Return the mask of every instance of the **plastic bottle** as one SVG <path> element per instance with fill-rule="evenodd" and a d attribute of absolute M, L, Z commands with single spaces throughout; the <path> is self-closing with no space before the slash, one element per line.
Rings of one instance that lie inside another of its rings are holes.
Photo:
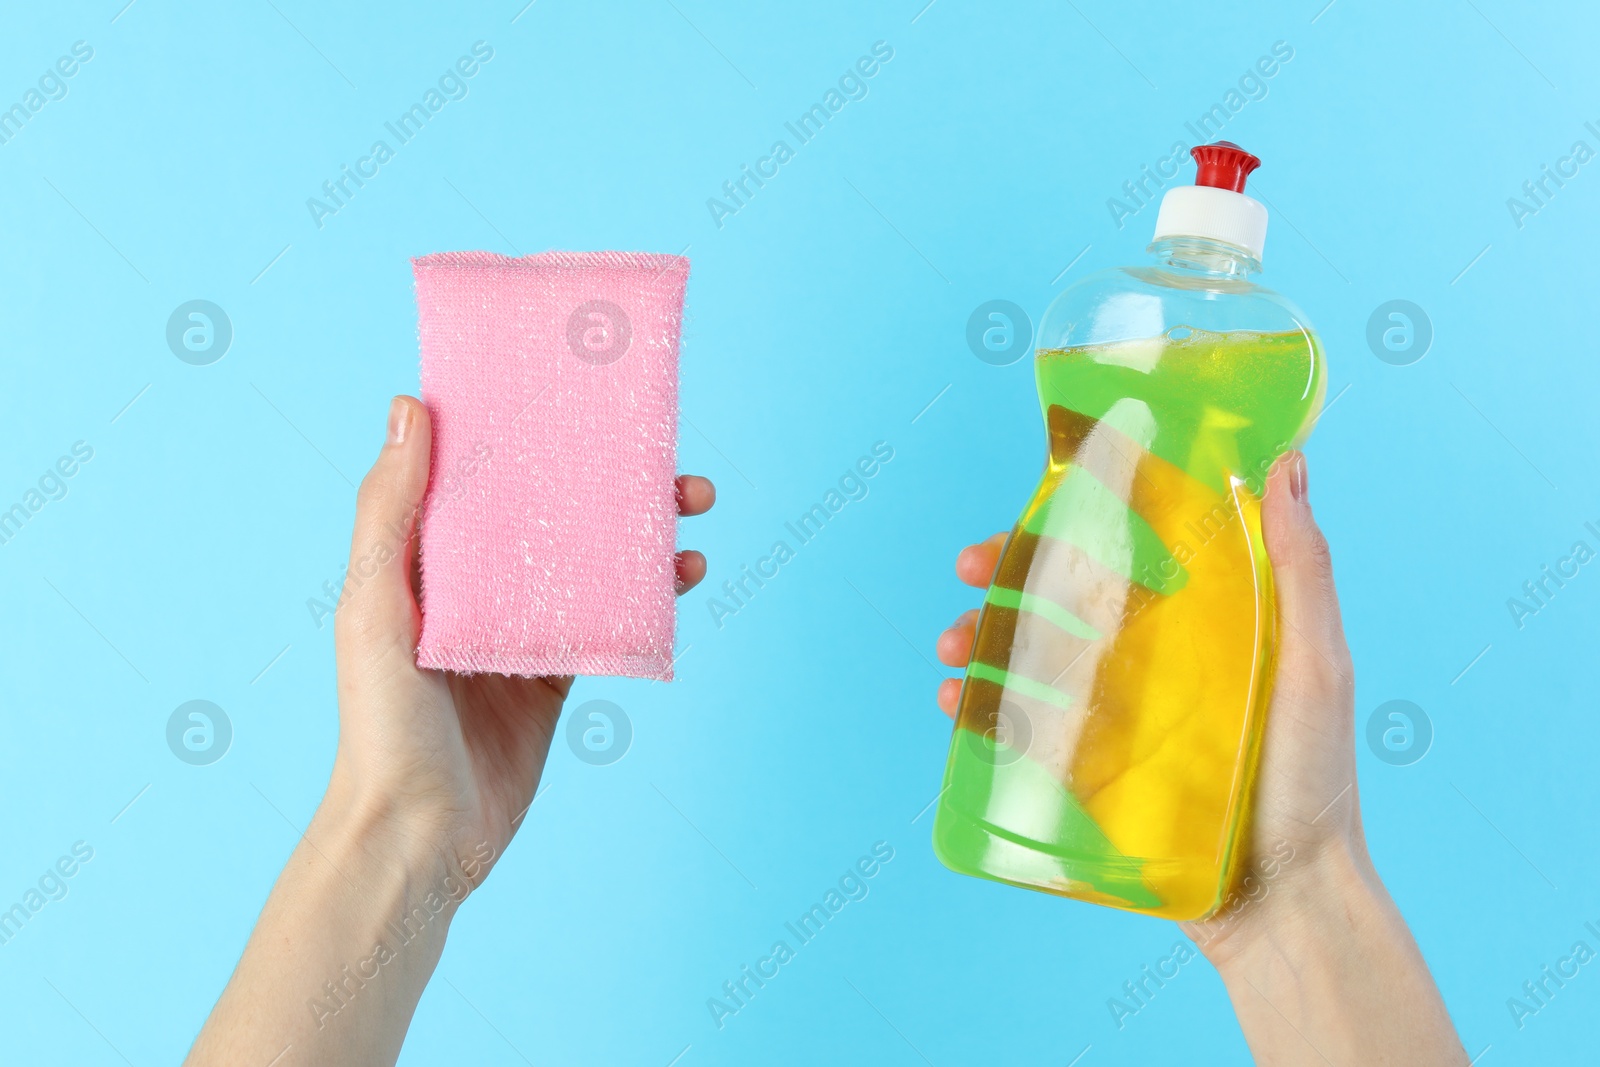
<path fill-rule="evenodd" d="M 1163 197 L 1148 265 L 1096 272 L 1060 293 L 1041 321 L 1034 367 L 1049 441 L 1046 472 L 1007 542 L 977 625 L 934 828 L 935 852 L 956 871 L 1129 910 L 1183 920 L 1204 917 L 1223 904 L 1240 852 L 1273 674 L 1275 622 L 1272 575 L 1260 528 L 1260 496 L 1272 461 L 1309 435 L 1326 387 L 1321 344 L 1298 308 L 1249 279 L 1259 270 L 1268 212 L 1242 190 L 1260 160 L 1227 141 L 1195 148 L 1197 185 L 1171 188 Z"/>

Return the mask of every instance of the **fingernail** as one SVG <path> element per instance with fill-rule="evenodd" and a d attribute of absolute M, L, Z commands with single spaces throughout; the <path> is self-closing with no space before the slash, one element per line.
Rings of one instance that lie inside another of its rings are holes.
<path fill-rule="evenodd" d="M 403 443 L 410 429 L 411 417 L 410 406 L 404 403 L 401 397 L 397 397 L 392 400 L 388 421 L 388 443 L 393 444 Z"/>
<path fill-rule="evenodd" d="M 1297 502 L 1304 504 L 1308 498 L 1308 472 L 1306 462 L 1303 453 L 1296 451 L 1291 462 L 1290 475 L 1290 486 L 1291 494 Z"/>

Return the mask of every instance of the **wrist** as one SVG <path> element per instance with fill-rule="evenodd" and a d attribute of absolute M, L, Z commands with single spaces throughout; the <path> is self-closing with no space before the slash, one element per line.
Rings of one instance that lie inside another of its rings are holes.
<path fill-rule="evenodd" d="M 1364 848 L 1355 840 L 1341 840 L 1321 845 L 1306 863 L 1287 867 L 1277 879 L 1261 881 L 1259 890 L 1238 906 L 1187 931 L 1224 980 L 1260 969 L 1268 959 L 1303 958 L 1305 953 L 1335 951 L 1356 916 L 1370 916 L 1388 901 Z"/>
<path fill-rule="evenodd" d="M 364 900 L 398 914 L 422 905 L 447 924 L 459 905 L 484 876 L 481 862 L 459 854 L 441 820 L 428 817 L 388 797 L 357 790 L 336 769 L 327 792 L 306 834 L 306 841 L 338 869 L 347 888 Z"/>
<path fill-rule="evenodd" d="M 442 953 L 451 919 L 470 888 L 451 855 L 435 847 L 386 806 L 359 802 L 336 777 L 268 899 L 239 967 L 189 1058 L 193 1064 L 238 1063 L 240 1048 L 291 1045 L 305 1062 L 393 1062 L 413 1010 Z"/>
<path fill-rule="evenodd" d="M 1256 1062 L 1397 1063 L 1459 1067 L 1467 1060 L 1421 954 L 1357 837 L 1324 846 L 1295 876 L 1273 884 L 1236 927 L 1200 946 L 1223 980 Z"/>
<path fill-rule="evenodd" d="M 391 864 L 398 864 L 419 877 L 441 877 L 448 872 L 466 876 L 469 890 L 482 883 L 505 842 L 497 837 L 486 837 L 483 821 L 451 784 L 435 784 L 432 788 L 390 773 L 374 773 L 355 759 L 348 759 L 341 747 L 318 815 L 368 847 L 382 850 Z"/>

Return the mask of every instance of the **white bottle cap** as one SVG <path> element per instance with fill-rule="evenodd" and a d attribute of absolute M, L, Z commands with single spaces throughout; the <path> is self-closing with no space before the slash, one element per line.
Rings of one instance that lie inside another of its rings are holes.
<path fill-rule="evenodd" d="M 1261 162 L 1229 141 L 1195 147 L 1191 152 L 1197 162 L 1196 185 L 1170 188 L 1164 195 L 1159 210 L 1153 239 L 1157 241 L 1172 237 L 1189 236 L 1228 243 L 1244 250 L 1257 261 L 1261 261 L 1269 214 L 1262 204 L 1242 192 L 1246 178 Z"/>

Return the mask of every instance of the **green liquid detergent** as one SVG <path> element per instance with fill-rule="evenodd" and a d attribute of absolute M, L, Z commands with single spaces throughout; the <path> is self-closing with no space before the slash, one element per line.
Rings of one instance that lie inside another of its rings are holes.
<path fill-rule="evenodd" d="M 1157 266 L 1101 272 L 1062 293 L 1041 324 L 1034 369 L 1049 442 L 1046 471 L 1006 544 L 980 615 L 935 821 L 935 851 L 954 870 L 1111 906 L 1179 919 L 1201 918 L 1221 905 L 1238 858 L 1274 666 L 1274 617 L 1271 572 L 1260 529 L 1260 496 L 1272 461 L 1307 435 L 1322 401 L 1325 379 L 1321 344 L 1289 302 L 1247 280 L 1258 259 L 1266 212 L 1243 194 L 1237 189 L 1195 185 L 1210 213 L 1179 210 L 1157 223 Z M 1217 221 L 1213 193 L 1243 201 L 1234 228 Z M 1246 154 L 1231 145 L 1195 149 L 1228 162 Z"/>

